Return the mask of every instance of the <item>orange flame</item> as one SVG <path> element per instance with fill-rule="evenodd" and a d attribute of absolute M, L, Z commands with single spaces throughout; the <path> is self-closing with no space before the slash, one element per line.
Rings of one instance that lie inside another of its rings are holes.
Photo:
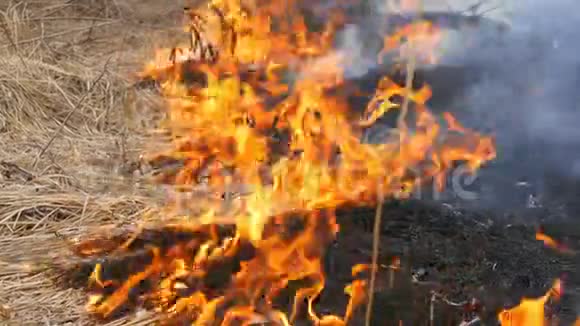
<path fill-rule="evenodd" d="M 550 290 L 542 297 L 535 299 L 522 299 L 521 303 L 517 306 L 508 310 L 504 310 L 499 313 L 498 317 L 502 326 L 543 326 L 547 325 L 544 308 L 546 302 L 550 299 L 556 300 L 560 298 L 562 293 L 562 285 L 560 280 L 556 280 Z"/>
<path fill-rule="evenodd" d="M 317 315 L 312 304 L 324 288 L 325 280 L 321 257 L 338 230 L 333 209 L 340 205 L 369 205 L 377 203 L 377 196 L 407 196 L 417 185 L 434 179 L 442 186 L 445 174 L 456 162 L 463 162 L 473 171 L 496 156 L 493 139 L 462 127 L 447 113 L 445 124 L 426 108 L 432 92 L 427 85 L 418 90 L 409 90 L 384 77 L 366 107 L 349 108 L 342 70 L 348 59 L 332 50 L 333 36 L 342 23 L 341 15 L 335 15 L 317 32 L 312 33 L 292 2 L 284 6 L 277 2 L 255 4 L 230 0 L 214 0 L 205 7 L 186 10 L 190 21 L 186 29 L 193 36 L 189 45 L 159 52 L 154 62 L 147 65 L 143 74 L 160 82 L 162 94 L 167 99 L 167 114 L 162 126 L 172 138 L 169 148 L 150 156 L 148 160 L 180 162 L 181 168 L 161 171 L 157 181 L 176 187 L 176 196 L 169 201 L 163 214 L 171 218 L 163 232 L 181 235 L 170 244 L 144 246 L 139 234 L 117 246 L 108 242 L 91 242 L 109 248 L 109 252 L 126 254 L 137 248 L 147 257 L 145 266 L 125 279 L 106 279 L 103 265 L 97 265 L 91 279 L 97 290 L 113 294 L 91 296 L 90 310 L 106 318 L 135 297 L 132 291 L 147 280 L 154 280 L 140 300 L 154 303 L 157 308 L 172 317 L 199 324 L 216 321 L 224 308 L 223 325 L 269 321 L 286 326 L 298 319 L 303 301 L 307 303 L 306 316 L 319 325 L 344 325 L 352 318 L 354 310 L 366 299 L 366 279 L 356 279 L 346 290 L 350 298 L 344 317 Z M 405 121 L 405 128 L 393 128 L 393 137 L 380 145 L 361 142 L 363 131 L 389 112 L 398 109 L 394 96 L 409 97 L 415 121 Z M 404 37 L 417 38 L 424 34 L 433 37 L 437 32 L 429 23 L 420 23 L 407 26 L 386 40 L 391 49 Z M 273 301 L 291 282 L 307 282 L 295 292 L 293 309 L 288 315 L 274 307 Z M 206 284 L 216 268 L 227 261 L 232 270 L 218 289 Z M 102 253 L 85 243 L 82 251 L 88 256 L 102 257 Z M 234 227 L 235 233 L 225 236 L 217 231 L 216 225 Z M 352 276 L 360 275 L 367 265 L 356 265 Z"/>
<path fill-rule="evenodd" d="M 544 232 L 541 228 L 536 231 L 536 240 L 541 241 L 543 242 L 545 246 L 553 249 L 556 250 L 561 253 L 567 253 L 569 254 L 574 252 L 571 249 L 567 247 L 550 236 L 544 233 Z"/>

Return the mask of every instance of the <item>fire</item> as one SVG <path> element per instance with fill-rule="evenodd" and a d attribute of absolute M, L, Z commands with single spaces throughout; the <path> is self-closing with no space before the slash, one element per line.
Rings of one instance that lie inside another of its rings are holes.
<path fill-rule="evenodd" d="M 563 244 L 559 242 L 550 236 L 544 233 L 543 229 L 539 228 L 536 232 L 536 240 L 541 241 L 543 242 L 545 246 L 553 249 L 556 250 L 561 253 L 569 254 L 573 254 L 575 252 Z"/>
<path fill-rule="evenodd" d="M 535 299 L 524 298 L 519 305 L 513 308 L 501 311 L 498 316 L 502 326 L 514 326 L 533 325 L 542 326 L 547 325 L 545 314 L 545 305 L 550 299 L 557 300 L 562 296 L 562 282 L 558 279 L 543 297 Z M 543 229 L 539 228 L 536 232 L 536 240 L 543 242 L 545 246 L 556 250 L 562 253 L 574 253 L 569 249 L 545 233 Z M 580 323 L 580 319 L 577 319 L 576 324 Z"/>
<path fill-rule="evenodd" d="M 542 297 L 535 299 L 523 299 L 519 305 L 509 310 L 504 310 L 499 313 L 498 317 L 502 326 L 542 326 L 547 325 L 544 309 L 545 311 L 545 303 L 550 299 L 558 300 L 562 294 L 562 285 L 560 280 L 556 280 L 550 290 Z"/>
<path fill-rule="evenodd" d="M 167 101 L 167 116 L 161 127 L 172 137 L 169 147 L 148 157 L 151 162 L 179 162 L 181 168 L 161 171 L 156 181 L 175 187 L 176 194 L 168 202 L 158 222 L 116 235 L 81 241 L 87 268 L 91 268 L 89 310 L 101 318 L 110 318 L 126 309 L 141 306 L 161 312 L 170 324 L 184 322 L 202 325 L 213 323 L 247 325 L 266 321 L 279 325 L 290 325 L 304 316 L 319 325 L 345 325 L 366 298 L 366 264 L 353 267 L 353 282 L 345 289 L 351 298 L 343 316 L 319 316 L 313 304 L 325 287 L 322 256 L 339 230 L 335 217 L 335 207 L 347 205 L 375 205 L 379 194 L 389 197 L 406 197 L 416 185 L 435 179 L 441 186 L 446 172 L 458 163 L 464 163 L 473 171 L 496 156 L 493 139 L 462 127 L 448 114 L 445 123 L 427 109 L 431 91 L 427 85 L 418 90 L 409 90 L 384 77 L 365 108 L 349 108 L 347 83 L 341 72 L 352 58 L 333 51 L 333 37 L 344 21 L 341 14 L 332 15 L 321 28 L 313 32 L 292 2 L 282 5 L 278 2 L 256 4 L 231 0 L 214 0 L 205 7 L 185 10 L 189 20 L 186 30 L 193 35 L 189 45 L 159 52 L 155 60 L 145 68 L 143 75 L 157 80 Z M 392 130 L 393 137 L 381 145 L 361 142 L 364 129 L 391 112 L 402 114 L 402 124 Z M 402 38 L 432 34 L 433 26 L 412 24 L 388 39 L 392 48 Z M 404 115 L 394 96 L 407 97 L 412 101 L 408 117 Z M 291 310 L 282 309 L 279 302 L 290 288 L 294 289 Z"/>

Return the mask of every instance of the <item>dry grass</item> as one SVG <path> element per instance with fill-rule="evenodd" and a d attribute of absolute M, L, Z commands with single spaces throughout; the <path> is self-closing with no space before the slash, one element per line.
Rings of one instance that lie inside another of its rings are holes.
<path fill-rule="evenodd" d="M 85 324 L 90 322 L 83 314 L 84 298 L 79 291 L 58 289 L 43 264 L 66 257 L 68 239 L 97 225 L 125 223 L 138 218 L 152 203 L 155 196 L 135 172 L 136 163 L 148 139 L 147 131 L 153 127 L 159 114 L 159 100 L 154 94 L 131 87 L 131 72 L 135 72 L 155 47 L 173 42 L 179 24 L 182 2 L 169 3 L 153 0 L 96 0 L 76 1 L 56 0 L 4 1 L 0 6 L 0 171 L 0 325 L 46 325 Z M 122 320 L 111 325 L 139 324 L 139 321 Z"/>

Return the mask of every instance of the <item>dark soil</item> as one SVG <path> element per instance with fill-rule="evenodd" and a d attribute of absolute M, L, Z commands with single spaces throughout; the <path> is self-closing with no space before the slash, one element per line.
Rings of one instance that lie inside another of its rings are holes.
<path fill-rule="evenodd" d="M 542 242 L 535 240 L 535 226 L 508 222 L 505 218 L 501 221 L 492 215 L 457 209 L 445 204 L 414 200 L 390 202 L 384 205 L 381 230 L 379 266 L 373 308 L 373 325 L 398 325 L 400 320 L 405 325 L 428 325 L 432 316 L 434 325 L 458 325 L 464 320 L 473 320 L 477 315 L 481 320 L 480 325 L 497 325 L 496 315 L 500 309 L 517 305 L 523 297 L 539 297 L 546 293 L 557 277 L 564 277 L 565 296 L 561 302 L 550 306 L 550 312 L 568 321 L 560 325 L 568 325 L 575 319 L 574 302 L 574 285 L 578 285 L 575 258 L 545 247 Z M 353 265 L 371 263 L 375 208 L 341 208 L 336 212 L 340 229 L 337 240 L 328 251 L 325 261 L 327 279 L 325 288 L 316 305 L 316 311 L 322 314 L 342 315 L 349 300 L 343 288 L 352 281 L 351 269 Z M 109 273 L 116 271 L 108 265 L 119 267 L 118 273 L 128 273 L 128 266 L 140 267 L 130 261 L 142 259 L 146 264 L 151 256 L 141 252 L 153 244 L 162 250 L 175 242 L 191 244 L 207 232 L 191 232 L 162 229 L 143 232 L 133 244 L 133 256 L 123 256 L 124 262 L 119 264 L 109 259 L 97 259 Z M 555 238 L 565 240 L 568 247 L 577 248 L 580 227 L 558 222 L 543 226 L 545 232 Z M 76 253 L 80 259 L 67 285 L 75 287 L 86 287 L 85 281 L 94 267 L 95 260 L 84 258 L 82 253 Z M 366 306 L 362 304 L 349 325 L 363 325 Z M 212 275 L 231 275 L 239 264 L 232 261 L 234 267 L 230 268 L 220 264 Z M 278 298 L 277 305 L 283 307 L 291 304 L 292 290 Z M 206 279 L 192 282 L 209 286 L 216 282 Z M 400 261 L 399 267 L 395 270 L 389 267 L 397 257 Z M 107 245 L 99 245 L 104 251 L 96 256 L 107 255 Z M 113 233 L 106 242 L 119 243 Z M 235 254 L 232 258 L 247 259 Z M 228 282 L 224 278 L 219 284 Z"/>
<path fill-rule="evenodd" d="M 396 325 L 400 319 L 404 325 L 429 325 L 431 298 L 438 293 L 434 305 L 434 325 L 459 325 L 463 319 L 472 320 L 477 314 L 486 325 L 495 325 L 497 312 L 503 308 L 517 305 L 523 297 L 538 297 L 546 293 L 555 279 L 573 268 L 573 259 L 548 248 L 535 239 L 535 226 L 512 224 L 482 214 L 454 209 L 446 205 L 414 201 L 389 203 L 385 205 L 381 229 L 380 264 L 378 285 L 375 296 L 373 325 Z M 372 231 L 375 209 L 361 208 L 339 213 L 340 232 L 338 240 L 328 257 L 328 283 L 318 310 L 336 312 L 340 311 L 337 306 L 344 307 L 347 299 L 343 292 L 343 287 L 350 279 L 350 267 L 356 263 L 367 263 L 371 261 Z M 574 231 L 561 225 L 546 226 L 547 233 L 555 229 L 560 231 L 554 238 Z M 400 257 L 401 268 L 391 276 L 389 266 L 395 257 Z M 359 311 L 358 320 L 353 325 L 363 324 L 364 308 Z M 390 283 L 390 277 L 394 277 L 394 282 Z M 441 298 L 445 298 L 450 302 L 446 303 Z M 563 307 L 553 307 L 559 310 Z M 570 300 L 565 298 L 568 305 Z"/>

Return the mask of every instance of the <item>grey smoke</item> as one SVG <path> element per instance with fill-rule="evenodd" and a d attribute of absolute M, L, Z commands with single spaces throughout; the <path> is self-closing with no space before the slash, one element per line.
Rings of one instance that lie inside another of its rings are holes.
<path fill-rule="evenodd" d="M 363 42 L 361 41 L 364 36 L 362 29 L 359 25 L 351 24 L 346 26 L 344 30 L 338 35 L 338 51 L 347 54 L 351 60 L 349 65 L 345 67 L 344 73 L 346 79 L 358 78 L 364 75 L 377 66 L 376 58 L 373 58 L 365 53 Z"/>
<path fill-rule="evenodd" d="M 491 206 L 525 206 L 529 194 L 517 194 L 524 189 L 536 196 L 561 197 L 570 184 L 580 185 L 580 31 L 580 5 L 574 0 L 512 0 L 508 30 L 501 30 L 490 20 L 483 20 L 476 24 L 467 24 L 459 28 L 451 22 L 453 15 L 447 16 L 448 31 L 444 45 L 448 50 L 443 56 L 439 66 L 466 67 L 465 72 L 478 78 L 466 78 L 472 82 L 452 92 L 459 94 L 452 102 L 445 102 L 442 107 L 432 107 L 437 113 L 447 109 L 452 112 L 468 127 L 493 133 L 496 137 L 498 149 L 498 159 L 483 169 L 478 180 L 487 191 L 483 192 L 476 205 Z M 350 25 L 340 33 L 336 51 L 345 53 L 354 59 L 352 64 L 346 67 L 346 78 L 358 79 L 377 69 L 376 57 L 377 45 L 371 38 L 387 32 L 386 18 L 393 14 L 383 9 Z M 434 76 L 434 82 L 447 82 Z M 523 181 L 531 187 L 518 187 Z M 452 74 L 443 78 L 454 78 Z"/>
<path fill-rule="evenodd" d="M 447 29 L 446 46 L 448 50 L 440 61 L 441 66 L 466 66 L 466 74 L 477 74 L 476 82 L 455 91 L 461 95 L 447 107 L 434 108 L 435 111 L 450 110 L 469 127 L 492 133 L 497 137 L 498 157 L 496 161 L 482 170 L 479 177 L 481 185 L 489 190 L 482 192 L 477 205 L 510 208 L 524 205 L 530 195 L 571 204 L 580 193 L 580 32 L 580 4 L 573 0 L 517 0 L 511 7 L 510 27 L 506 30 L 500 29 L 489 20 L 459 28 Z M 517 187 L 520 181 L 529 182 L 530 188 Z"/>
<path fill-rule="evenodd" d="M 515 188 L 506 187 L 515 179 L 524 179 L 533 184 L 535 192 L 546 196 L 565 197 L 560 189 L 567 189 L 562 183 L 577 183 L 580 178 L 580 42 L 580 12 L 577 2 L 568 0 L 553 0 L 549 1 L 527 0 L 517 2 L 514 7 L 510 31 L 490 37 L 488 31 L 470 31 L 480 40 L 447 57 L 445 63 L 477 67 L 482 75 L 481 80 L 467 88 L 462 99 L 456 103 L 460 117 L 472 127 L 487 127 L 497 135 L 498 159 L 495 167 L 481 173 L 498 179 L 498 183 L 488 182 L 495 192 L 495 201 L 505 200 L 508 192 L 516 192 Z"/>

